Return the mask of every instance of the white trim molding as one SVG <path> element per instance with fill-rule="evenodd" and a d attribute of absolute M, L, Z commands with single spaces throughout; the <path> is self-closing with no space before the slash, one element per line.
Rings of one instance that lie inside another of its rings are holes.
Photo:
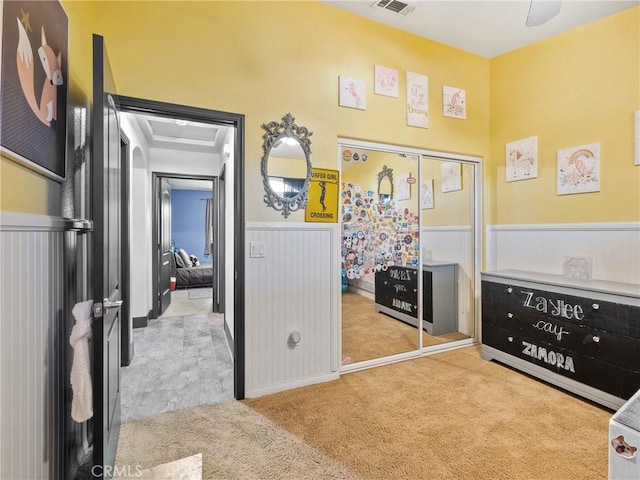
<path fill-rule="evenodd" d="M 523 225 L 487 225 L 486 230 L 486 271 L 512 269 L 562 275 L 562 266 L 567 257 L 587 257 L 592 265 L 592 278 L 600 280 L 614 281 L 640 285 L 640 222 L 603 222 L 594 223 L 539 224 Z"/>

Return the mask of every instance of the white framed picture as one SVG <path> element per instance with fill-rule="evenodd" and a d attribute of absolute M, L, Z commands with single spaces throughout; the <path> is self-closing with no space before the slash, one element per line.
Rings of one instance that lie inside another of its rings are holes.
<path fill-rule="evenodd" d="M 382 66 L 376 65 L 374 67 L 374 75 L 375 79 L 374 94 L 392 97 L 399 97 L 398 80 L 398 70 Z"/>
<path fill-rule="evenodd" d="M 462 119 L 466 119 L 466 94 L 465 90 L 454 87 L 447 86 L 443 86 L 443 115 L 447 117 Z"/>
<path fill-rule="evenodd" d="M 409 200 L 411 197 L 410 185 L 409 181 L 410 175 L 402 173 L 396 175 L 396 183 L 395 188 L 396 196 L 396 200 Z"/>
<path fill-rule="evenodd" d="M 600 143 L 594 143 L 575 147 L 559 150 L 557 156 L 557 194 L 559 195 L 583 193 L 596 192 L 600 191 Z"/>
<path fill-rule="evenodd" d="M 456 162 L 442 162 L 442 192 L 446 193 L 447 192 L 457 191 L 462 189 L 462 173 L 461 164 Z"/>
<path fill-rule="evenodd" d="M 531 137 L 506 144 L 506 181 L 509 182 L 537 178 L 537 136 Z"/>
<path fill-rule="evenodd" d="M 420 200 L 422 209 L 434 209 L 434 194 L 433 190 L 434 180 L 432 179 L 427 179 L 421 182 Z"/>
<path fill-rule="evenodd" d="M 428 105 L 428 77 L 417 73 L 407 72 L 407 125 L 416 127 L 429 128 Z"/>
<path fill-rule="evenodd" d="M 364 110 L 366 109 L 366 88 L 364 80 L 357 79 L 350 77 L 339 75 L 339 104 L 340 106 Z"/>

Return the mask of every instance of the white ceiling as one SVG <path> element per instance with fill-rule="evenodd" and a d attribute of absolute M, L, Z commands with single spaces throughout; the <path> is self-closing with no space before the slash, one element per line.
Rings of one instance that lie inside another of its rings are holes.
<path fill-rule="evenodd" d="M 186 179 L 174 178 L 166 178 L 167 182 L 170 184 L 172 189 L 187 190 L 198 190 L 211 192 L 213 188 L 213 181 L 201 180 Z"/>
<path fill-rule="evenodd" d="M 219 125 L 179 120 L 159 116 L 155 116 L 136 113 L 127 113 L 131 118 L 135 119 L 150 148 L 163 148 L 194 152 L 215 154 L 222 155 L 223 144 L 229 127 Z"/>
<path fill-rule="evenodd" d="M 632 7 L 640 5 L 640 0 L 619 1 L 615 0 L 564 0 L 558 15 L 543 25 L 536 27 L 525 26 L 531 0 L 400 0 L 416 9 L 405 16 L 372 6 L 377 2 L 373 0 L 322 1 L 327 4 L 349 11 L 353 13 L 432 40 L 489 58 L 508 52 Z"/>

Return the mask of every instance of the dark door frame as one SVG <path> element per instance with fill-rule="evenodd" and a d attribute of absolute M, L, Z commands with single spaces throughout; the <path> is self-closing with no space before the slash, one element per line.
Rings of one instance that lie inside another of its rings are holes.
<path fill-rule="evenodd" d="M 215 247 L 215 253 L 218 258 L 223 258 L 226 254 L 226 217 L 224 213 L 226 210 L 226 188 L 225 184 L 226 170 L 226 164 L 224 164 L 221 170 L 215 186 L 216 209 L 218 221 L 218 226 L 217 234 L 218 240 Z M 217 305 L 214 303 L 214 311 L 224 314 L 225 302 L 225 271 L 219 268 L 214 271 L 214 278 L 215 286 L 217 290 Z"/>
<path fill-rule="evenodd" d="M 245 268 L 244 260 L 245 238 L 244 226 L 245 222 L 244 193 L 245 120 L 244 115 L 233 113 L 124 96 L 118 96 L 119 106 L 121 111 L 220 125 L 232 127 L 234 132 L 234 176 L 233 180 L 234 216 L 234 278 L 235 276 L 233 309 L 234 315 L 234 397 L 239 400 L 244 398 L 245 392 Z"/>
<path fill-rule="evenodd" d="M 152 250 L 153 254 L 152 269 L 153 284 L 152 293 L 154 303 L 152 306 L 152 318 L 157 318 L 160 314 L 159 308 L 160 290 L 159 286 L 160 280 L 160 238 L 158 234 L 159 230 L 160 204 L 159 202 L 160 194 L 159 186 L 162 179 L 182 179 L 210 181 L 213 185 L 218 178 L 217 176 L 195 175 L 166 172 L 154 172 L 152 174 Z"/>

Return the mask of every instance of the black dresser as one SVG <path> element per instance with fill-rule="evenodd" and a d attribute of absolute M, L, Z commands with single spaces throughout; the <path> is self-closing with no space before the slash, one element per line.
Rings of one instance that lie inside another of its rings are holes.
<path fill-rule="evenodd" d="M 457 278 L 457 264 L 449 262 L 425 261 L 422 268 L 423 282 L 423 327 L 429 334 L 434 336 L 457 331 L 458 327 Z M 409 267 L 391 266 L 386 271 L 375 272 L 375 311 L 384 313 L 417 327 L 418 309 L 418 282 L 417 269 Z"/>
<path fill-rule="evenodd" d="M 592 280 L 580 280 L 554 275 L 512 270 L 482 273 L 482 354 L 484 359 L 499 361 L 565 389 L 613 409 L 619 409 L 640 387 L 640 285 Z"/>
<path fill-rule="evenodd" d="M 418 280 L 416 268 L 396 266 L 390 266 L 387 270 L 381 271 L 375 273 L 375 312 L 380 313 L 384 313 L 412 325 L 417 327 L 418 309 Z"/>

